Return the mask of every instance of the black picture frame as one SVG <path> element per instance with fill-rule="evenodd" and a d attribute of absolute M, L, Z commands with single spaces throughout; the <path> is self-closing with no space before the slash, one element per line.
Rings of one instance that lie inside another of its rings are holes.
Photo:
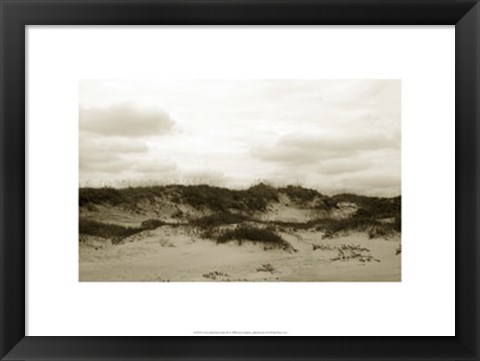
<path fill-rule="evenodd" d="M 3 360 L 206 360 L 367 360 L 479 360 L 479 191 L 479 161 L 480 7 L 477 1 L 467 0 L 250 0 L 179 0 L 175 1 L 115 0 L 0 0 L 1 46 L 0 131 L 1 136 L 0 239 L 1 274 L 0 355 Z M 289 337 L 281 339 L 274 337 L 25 337 L 25 130 L 25 25 L 141 25 L 145 24 L 197 25 L 455 25 L 456 95 L 455 127 L 456 153 L 456 268 L 456 337 Z"/>

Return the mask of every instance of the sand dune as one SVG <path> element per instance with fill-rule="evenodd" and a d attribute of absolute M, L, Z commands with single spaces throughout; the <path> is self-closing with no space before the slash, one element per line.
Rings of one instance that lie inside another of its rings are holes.
<path fill-rule="evenodd" d="M 121 244 L 113 245 L 109 242 L 89 237 L 80 244 L 80 281 L 273 281 L 400 281 L 401 267 L 401 255 L 396 254 L 400 241 L 399 236 L 383 239 L 369 239 L 366 234 L 358 233 L 323 241 L 321 232 L 302 231 L 295 234 L 281 234 L 297 250 L 289 252 L 282 250 L 264 250 L 261 245 L 243 243 L 240 247 L 236 242 L 217 244 L 211 240 L 200 238 L 194 231 L 181 227 L 164 226 L 155 230 L 142 232 L 127 239 Z M 349 259 L 336 259 L 339 253 L 338 248 L 343 245 L 349 245 L 365 250 L 359 253 L 365 257 L 353 257 Z M 264 265 L 271 265 L 272 271 L 264 270 Z M 314 250 L 313 244 L 321 247 Z"/>
<path fill-rule="evenodd" d="M 380 198 L 344 194 L 330 197 L 313 190 L 295 186 L 276 188 L 262 183 L 245 190 L 233 190 L 204 185 L 196 186 L 182 186 L 176 185 L 145 188 L 111 189 L 81 189 L 80 206 L 79 277 L 80 281 L 260 281 L 401 281 L 400 227 L 400 197 Z"/>

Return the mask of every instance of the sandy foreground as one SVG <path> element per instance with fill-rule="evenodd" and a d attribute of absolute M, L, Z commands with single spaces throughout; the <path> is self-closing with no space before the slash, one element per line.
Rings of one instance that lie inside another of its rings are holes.
<path fill-rule="evenodd" d="M 88 237 L 81 242 L 79 248 L 79 281 L 125 281 L 136 282 L 140 281 L 163 282 L 192 281 L 207 282 L 230 281 L 290 281 L 297 282 L 320 281 L 401 281 L 401 255 L 397 251 L 400 245 L 400 236 L 396 235 L 385 238 L 369 239 L 368 235 L 363 233 L 355 233 L 330 239 L 322 239 L 323 233 L 318 231 L 299 230 L 289 233 L 281 233 L 282 237 L 291 244 L 296 251 L 275 249 L 265 250 L 261 245 L 244 242 L 241 246 L 236 242 L 217 244 L 211 240 L 201 238 L 199 234 L 186 227 L 163 226 L 154 230 L 142 232 L 126 239 L 121 244 L 113 245 L 104 239 Z"/>

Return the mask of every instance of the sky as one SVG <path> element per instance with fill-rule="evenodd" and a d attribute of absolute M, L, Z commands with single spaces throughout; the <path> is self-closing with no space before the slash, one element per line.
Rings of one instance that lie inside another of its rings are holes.
<path fill-rule="evenodd" d="M 313 188 L 327 194 L 347 192 L 379 196 L 395 196 L 401 194 L 401 81 L 396 80 L 162 80 L 84 80 L 79 83 L 79 124 L 80 186 L 121 186 L 171 183 L 194 184 L 204 183 L 233 188 L 243 188 L 262 181 L 277 186 L 292 184 Z"/>

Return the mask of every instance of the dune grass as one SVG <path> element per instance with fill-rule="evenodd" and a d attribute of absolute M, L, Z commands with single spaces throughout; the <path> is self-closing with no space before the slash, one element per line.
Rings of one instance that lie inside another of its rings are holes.
<path fill-rule="evenodd" d="M 95 204 L 126 205 L 136 205 L 142 201 L 154 202 L 156 198 L 168 198 L 173 202 L 179 204 L 186 204 L 198 209 L 206 208 L 216 211 L 225 211 L 232 209 L 247 211 L 262 211 L 272 202 L 278 202 L 278 190 L 271 186 L 261 183 L 244 190 L 235 190 L 207 185 L 172 185 L 164 186 L 132 187 L 119 189 L 107 187 L 101 188 L 80 188 L 79 195 L 79 203 L 80 207 Z"/>
<path fill-rule="evenodd" d="M 255 243 L 259 243 L 272 248 L 291 249 L 291 245 L 286 241 L 271 228 L 261 228 L 248 225 L 239 225 L 232 229 L 222 230 L 216 237 L 217 243 L 225 243 L 236 240 L 241 244 L 245 241 Z"/>
<path fill-rule="evenodd" d="M 367 218 L 385 218 L 399 216 L 401 208 L 401 196 L 391 198 L 371 197 L 347 193 L 335 195 L 330 197 L 323 195 L 316 190 L 293 185 L 277 188 L 264 183 L 259 183 L 249 188 L 238 190 L 206 185 L 168 185 L 141 187 L 115 188 L 108 187 L 100 188 L 79 188 L 79 207 L 89 207 L 94 211 L 95 205 L 108 204 L 115 206 L 120 205 L 131 207 L 137 206 L 141 202 L 147 202 L 151 203 L 169 201 L 176 204 L 185 204 L 197 209 L 209 209 L 215 212 L 229 212 L 233 210 L 239 212 L 245 212 L 266 211 L 269 205 L 279 201 L 281 194 L 285 195 L 294 203 L 304 206 L 308 204 L 314 208 L 335 209 L 342 202 L 355 203 L 358 207 L 357 216 Z"/>
<path fill-rule="evenodd" d="M 223 225 L 238 224 L 246 221 L 251 220 L 251 218 L 241 214 L 236 214 L 228 212 L 221 212 L 191 220 L 190 225 L 196 226 L 202 229 L 209 229 Z"/>
<path fill-rule="evenodd" d="M 81 218 L 79 222 L 79 230 L 80 234 L 89 235 L 109 239 L 115 244 L 119 242 L 123 239 L 132 235 L 140 232 L 144 230 L 144 229 L 137 227 L 126 227 L 114 224 L 98 222 Z"/>
<path fill-rule="evenodd" d="M 329 202 L 334 208 L 339 202 L 347 202 L 356 204 L 359 208 L 356 215 L 358 217 L 383 218 L 394 217 L 399 215 L 401 211 L 401 196 L 389 198 L 373 197 L 345 193 L 332 196 Z"/>
<path fill-rule="evenodd" d="M 151 230 L 159 227 L 165 224 L 165 223 L 159 220 L 150 219 L 143 222 L 140 227 L 127 227 L 115 224 L 105 223 L 82 218 L 79 218 L 79 234 L 94 236 L 111 240 L 113 244 L 117 244 L 123 240 L 123 239 L 146 230 Z"/>
<path fill-rule="evenodd" d="M 365 232 L 368 234 L 370 239 L 384 237 L 392 234 L 396 232 L 394 225 L 389 223 L 382 223 L 374 218 L 366 217 L 354 217 L 344 219 L 328 219 L 320 220 L 316 226 L 316 230 L 324 231 L 324 238 L 332 238 L 342 233 L 346 233 L 354 231 Z"/>
<path fill-rule="evenodd" d="M 91 207 L 100 204 L 109 204 L 115 206 L 122 205 L 132 207 L 143 201 L 153 203 L 157 199 L 168 199 L 174 203 L 189 205 L 196 209 L 209 209 L 215 211 L 237 210 L 242 211 L 265 211 L 268 205 L 279 201 L 280 194 L 286 195 L 294 202 L 300 204 L 324 197 L 318 191 L 297 186 L 289 186 L 281 188 L 276 188 L 262 182 L 242 190 L 231 189 L 207 185 L 170 185 L 141 187 L 115 188 L 108 187 L 98 188 L 79 188 L 79 206 Z"/>
<path fill-rule="evenodd" d="M 311 189 L 306 188 L 296 185 L 288 185 L 287 187 L 279 188 L 279 192 L 284 194 L 288 196 L 292 201 L 299 203 L 304 203 L 312 201 L 318 197 L 324 197 L 318 191 Z"/>
<path fill-rule="evenodd" d="M 276 234 L 273 228 L 257 228 L 245 225 L 246 221 L 275 227 L 279 229 L 304 230 L 313 229 L 323 231 L 325 238 L 332 238 L 339 234 L 354 231 L 367 232 L 370 238 L 384 237 L 401 230 L 401 197 L 386 198 L 365 196 L 347 193 L 327 197 L 315 190 L 293 185 L 277 188 L 264 183 L 259 183 L 249 188 L 238 190 L 206 185 L 170 185 L 121 188 L 79 188 L 79 205 L 92 212 L 97 211 L 97 205 L 121 206 L 125 211 L 134 212 L 142 208 L 148 208 L 152 204 L 161 205 L 166 203 L 188 206 L 199 211 L 213 214 L 189 220 L 187 224 L 201 230 L 205 238 L 219 238 L 220 242 L 232 239 L 240 239 L 242 234 L 244 240 L 262 242 L 261 238 L 273 244 L 281 242 L 271 234 Z M 267 212 L 270 206 L 286 197 L 297 207 L 305 207 L 314 210 L 322 209 L 322 218 L 301 222 L 260 221 L 259 213 Z M 115 225 L 97 224 L 97 222 L 81 220 L 81 232 L 87 232 L 106 237 L 123 237 L 166 224 L 159 220 L 147 220 L 137 227 L 123 227 Z M 355 214 L 345 219 L 338 219 L 329 216 L 337 208 L 341 207 L 341 203 L 352 203 L 358 208 Z M 222 226 L 239 224 L 236 230 L 221 230 Z M 188 219 L 188 214 L 184 217 L 183 211 L 178 211 L 177 217 Z"/>
<path fill-rule="evenodd" d="M 354 231 L 365 232 L 368 234 L 371 239 L 388 236 L 396 232 L 401 232 L 401 225 L 400 216 L 395 217 L 394 223 L 386 223 L 382 222 L 372 217 L 354 216 L 346 219 L 322 218 L 316 219 L 305 222 L 289 222 L 273 221 L 268 223 L 279 227 L 282 229 L 290 229 L 295 231 L 300 230 L 311 230 L 313 229 L 324 232 L 324 238 L 333 238 L 338 235 Z"/>

